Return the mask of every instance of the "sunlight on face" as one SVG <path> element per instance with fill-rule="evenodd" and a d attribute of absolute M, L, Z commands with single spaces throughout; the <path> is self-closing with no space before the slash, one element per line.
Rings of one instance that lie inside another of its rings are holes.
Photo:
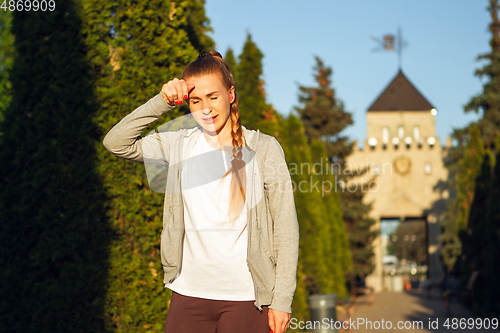
<path fill-rule="evenodd" d="M 205 131 L 218 133 L 231 123 L 228 121 L 230 114 L 230 103 L 234 95 L 234 86 L 229 89 L 225 88 L 218 76 L 214 74 L 209 75 L 190 77 L 186 78 L 186 83 L 194 85 L 194 89 L 190 92 L 188 101 L 190 110 L 195 120 Z"/>

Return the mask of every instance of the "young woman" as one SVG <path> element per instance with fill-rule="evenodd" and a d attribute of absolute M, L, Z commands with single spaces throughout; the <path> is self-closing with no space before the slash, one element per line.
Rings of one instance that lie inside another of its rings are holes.
<path fill-rule="evenodd" d="M 291 315 L 291 305 L 296 283 L 296 273 L 298 254 L 298 226 L 290 177 L 282 149 L 275 138 L 241 126 L 235 82 L 228 66 L 217 51 L 203 53 L 186 67 L 181 80 L 176 78 L 163 85 L 160 93 L 128 115 L 112 128 L 103 141 L 104 146 L 116 156 L 145 163 L 168 162 L 168 173 L 166 182 L 161 252 L 165 286 L 173 291 L 164 332 L 229 333 L 238 332 L 259 333 L 268 332 L 283 333 L 288 328 Z M 193 128 L 139 136 L 146 126 L 184 101 L 188 103 L 192 116 L 198 125 Z"/>

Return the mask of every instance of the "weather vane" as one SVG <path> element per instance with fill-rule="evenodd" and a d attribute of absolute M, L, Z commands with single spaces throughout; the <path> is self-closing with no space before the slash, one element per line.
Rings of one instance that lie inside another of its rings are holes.
<path fill-rule="evenodd" d="M 382 38 L 378 38 L 372 35 L 370 37 L 378 43 L 380 47 L 378 47 L 372 51 L 396 51 L 398 55 L 398 59 L 399 69 L 403 68 L 402 67 L 402 50 L 405 45 L 406 47 L 406 42 L 403 42 L 402 35 L 402 31 L 400 27 L 398 27 L 397 35 L 391 34 L 385 34 Z"/>

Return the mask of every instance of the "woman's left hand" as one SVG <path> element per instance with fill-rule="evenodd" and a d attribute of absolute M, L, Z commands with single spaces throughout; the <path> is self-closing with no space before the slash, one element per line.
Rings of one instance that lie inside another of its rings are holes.
<path fill-rule="evenodd" d="M 271 333 L 284 333 L 287 329 L 288 328 L 290 323 L 291 315 L 290 313 L 280 311 L 269 308 L 268 316 L 268 320 L 269 326 L 271 329 Z"/>

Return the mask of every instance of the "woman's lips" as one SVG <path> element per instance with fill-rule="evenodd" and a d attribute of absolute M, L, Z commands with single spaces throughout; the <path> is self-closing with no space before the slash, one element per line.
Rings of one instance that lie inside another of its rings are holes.
<path fill-rule="evenodd" d="M 214 123 L 215 121 L 218 117 L 218 115 L 214 115 L 216 116 L 206 118 L 202 118 L 202 119 L 205 123 L 210 124 Z"/>

